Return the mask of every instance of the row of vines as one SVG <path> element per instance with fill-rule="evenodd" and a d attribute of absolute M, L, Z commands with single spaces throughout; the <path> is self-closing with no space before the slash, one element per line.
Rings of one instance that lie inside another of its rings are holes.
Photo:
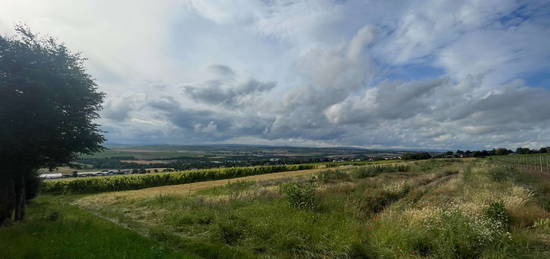
<path fill-rule="evenodd" d="M 499 156 L 491 157 L 491 159 L 515 168 L 529 170 L 535 172 L 546 173 L 550 173 L 550 154 L 530 154 L 528 155 L 515 155 Z"/>
<path fill-rule="evenodd" d="M 40 192 L 45 193 L 63 194 L 68 193 L 89 193 L 138 189 L 150 187 L 169 185 L 182 184 L 203 181 L 224 179 L 286 171 L 290 171 L 312 169 L 319 167 L 319 164 L 298 164 L 294 165 L 285 165 L 267 166 L 202 169 L 181 171 L 166 173 L 145 174 L 135 175 L 126 175 L 103 177 L 93 177 L 53 180 L 43 181 Z"/>
<path fill-rule="evenodd" d="M 288 171 L 302 170 L 320 168 L 329 168 L 341 166 L 358 166 L 370 164 L 382 164 L 395 162 L 391 160 L 385 160 L 381 161 L 349 161 L 321 163 L 300 164 L 240 167 L 201 169 L 179 171 L 175 172 L 147 174 L 94 177 L 48 180 L 43 182 L 41 188 L 42 193 L 64 194 L 71 193 L 90 193 L 129 190 L 168 185 L 172 185 L 189 183 L 212 180 L 227 179 L 246 176 Z"/>

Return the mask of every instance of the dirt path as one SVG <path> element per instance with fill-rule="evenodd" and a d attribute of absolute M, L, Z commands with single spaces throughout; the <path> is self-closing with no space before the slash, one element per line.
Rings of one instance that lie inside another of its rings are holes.
<path fill-rule="evenodd" d="M 319 172 L 328 169 L 326 168 L 315 169 L 281 172 L 249 176 L 229 179 L 207 181 L 184 184 L 163 186 L 147 188 L 136 190 L 102 193 L 84 197 L 76 202 L 76 204 L 97 203 L 111 203 L 121 199 L 139 199 L 156 196 L 162 194 L 168 194 L 185 195 L 195 191 L 217 186 L 221 186 L 231 182 L 240 181 L 265 181 L 288 178 L 295 177 L 304 176 Z M 337 169 L 354 167 L 352 166 L 342 166 Z"/>

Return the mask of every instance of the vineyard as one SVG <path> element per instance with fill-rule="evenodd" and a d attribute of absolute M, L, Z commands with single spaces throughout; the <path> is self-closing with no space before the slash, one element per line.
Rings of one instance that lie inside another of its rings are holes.
<path fill-rule="evenodd" d="M 491 157 L 490 159 L 494 160 L 511 167 L 518 169 L 528 170 L 534 172 L 546 173 L 550 174 L 550 154 L 546 153 L 547 154 L 539 154 L 519 155 L 515 155 L 499 156 Z"/>
<path fill-rule="evenodd" d="M 220 168 L 187 170 L 165 173 L 159 173 L 132 175 L 124 175 L 100 177 L 73 178 L 43 181 L 40 192 L 44 193 L 61 194 L 92 193 L 114 191 L 131 190 L 158 186 L 182 184 L 202 181 L 226 179 L 247 176 L 289 171 L 303 170 L 321 168 L 330 168 L 342 166 L 360 166 L 370 164 L 385 164 L 396 162 L 392 160 L 382 160 L 384 161 L 371 162 L 367 161 L 315 163 L 304 164 L 282 165 L 243 167 Z"/>
<path fill-rule="evenodd" d="M 113 191 L 130 190 L 151 187 L 168 185 L 183 184 L 201 181 L 225 179 L 286 171 L 304 170 L 317 168 L 319 164 L 299 164 L 297 165 L 290 165 L 268 166 L 244 167 L 222 168 L 210 169 L 190 170 L 166 173 L 145 174 L 137 175 L 127 175 L 104 177 L 94 177 L 52 180 L 43 182 L 41 192 L 46 193 L 64 194 L 73 193 L 89 193 Z"/>

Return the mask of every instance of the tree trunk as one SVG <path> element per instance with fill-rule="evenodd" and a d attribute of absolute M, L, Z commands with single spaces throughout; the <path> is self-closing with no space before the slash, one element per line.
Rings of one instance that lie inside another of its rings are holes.
<path fill-rule="evenodd" d="M 0 226 L 4 224 L 6 220 L 11 219 L 15 206 L 15 188 L 13 179 L 5 172 L 0 172 Z"/>
<path fill-rule="evenodd" d="M 15 213 L 14 220 L 16 221 L 20 221 L 24 219 L 26 211 L 26 198 L 25 193 L 26 195 L 25 184 L 25 176 L 20 174 L 17 178 L 16 184 L 15 207 Z"/>

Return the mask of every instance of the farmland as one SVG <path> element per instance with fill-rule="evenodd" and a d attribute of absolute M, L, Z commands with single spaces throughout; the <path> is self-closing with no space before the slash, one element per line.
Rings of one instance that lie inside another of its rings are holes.
<path fill-rule="evenodd" d="M 28 221 L 0 230 L 0 239 L 6 240 L 18 235 L 18 245 L 1 248 L 0 257 L 22 257 L 24 239 L 39 242 L 43 231 L 61 233 L 64 225 L 78 224 L 80 217 L 103 227 L 88 229 L 74 226 L 75 231 L 84 231 L 90 235 L 104 235 L 113 242 L 123 242 L 124 246 L 112 254 L 132 253 L 132 246 L 150 242 L 138 258 L 198 257 L 213 258 L 299 257 L 306 258 L 379 258 L 544 258 L 550 256 L 550 186 L 544 175 L 509 166 L 498 157 L 488 159 L 435 159 L 412 162 L 373 163 L 314 165 L 293 168 L 259 169 L 240 169 L 220 178 L 212 177 L 225 171 L 210 169 L 209 177 L 189 181 L 155 184 L 153 188 L 130 188 L 139 190 L 102 192 L 110 189 L 93 190 L 91 194 L 78 194 L 68 191 L 55 195 L 43 194 L 31 206 L 31 216 Z M 79 254 L 103 245 L 108 251 L 115 244 L 93 242 L 85 244 L 76 234 L 56 237 L 74 240 L 80 246 Z M 57 258 L 73 254 L 64 241 L 50 247 L 39 248 Z M 165 174 L 185 175 L 191 172 L 177 172 Z M 121 235 L 114 230 L 121 227 Z M 115 176 L 121 178 L 138 176 Z"/>
<path fill-rule="evenodd" d="M 404 152 L 400 151 L 374 150 L 347 148 L 325 148 L 258 146 L 250 145 L 208 145 L 186 146 L 158 145 L 148 146 L 110 146 L 106 151 L 81 156 L 74 164 L 74 168 L 64 170 L 70 172 L 80 169 L 96 170 L 101 169 L 116 169 L 153 168 L 157 167 L 172 168 L 179 170 L 224 167 L 293 164 L 327 162 L 331 161 L 378 160 L 393 158 L 397 158 Z"/>

